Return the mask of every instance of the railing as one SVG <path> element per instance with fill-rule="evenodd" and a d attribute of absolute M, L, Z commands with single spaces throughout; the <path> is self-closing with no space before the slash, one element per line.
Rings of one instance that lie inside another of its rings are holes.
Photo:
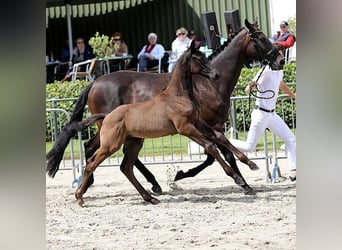
<path fill-rule="evenodd" d="M 177 135 L 153 139 L 146 139 L 139 155 L 139 159 L 145 164 L 162 164 L 196 162 L 201 162 L 205 160 L 206 156 L 200 146 L 186 137 Z M 266 167 L 265 172 L 265 181 L 272 180 L 273 183 L 280 174 L 280 170 L 278 164 L 277 159 L 286 158 L 286 152 L 282 149 L 278 149 L 277 144 L 277 138 L 271 133 L 266 130 L 264 136 L 260 140 L 256 151 L 246 153 L 251 160 L 258 159 L 264 159 Z M 224 126 L 225 135 L 229 138 L 233 138 L 242 140 L 246 140 L 249 124 L 250 113 L 245 112 L 249 104 L 247 95 L 239 97 L 231 97 L 231 107 L 228 121 Z M 46 109 L 46 121 L 48 129 L 46 134 L 54 142 L 59 132 L 69 120 L 70 114 L 60 106 L 67 106 L 71 107 L 73 105 L 66 105 L 66 103 L 73 103 L 77 99 L 69 98 L 67 99 L 51 99 L 47 101 L 49 108 Z M 83 142 L 89 139 L 92 133 L 90 128 L 84 133 L 79 132 L 76 138 L 69 143 L 68 148 L 69 153 L 68 157 L 64 157 L 60 165 L 60 169 L 72 169 L 74 174 L 73 184 L 77 181 L 76 172 L 82 174 L 82 170 L 85 164 L 83 156 Z M 277 114 L 284 119 L 288 120 L 291 128 L 295 134 L 295 122 L 296 118 L 294 101 L 286 95 L 279 95 L 277 106 Z M 101 164 L 101 166 L 119 166 L 122 159 L 122 150 L 119 150 Z M 250 108 L 254 107 L 255 98 L 251 97 Z M 271 149 L 268 148 L 267 138 L 271 138 Z M 91 114 L 87 111 L 85 111 L 85 118 Z M 243 112 L 237 113 L 237 106 Z M 273 167 L 271 172 L 269 168 L 271 163 Z"/>

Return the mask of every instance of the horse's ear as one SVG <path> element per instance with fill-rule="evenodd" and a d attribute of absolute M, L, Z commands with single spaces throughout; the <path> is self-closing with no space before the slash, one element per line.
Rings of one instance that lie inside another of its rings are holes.
<path fill-rule="evenodd" d="M 258 19 L 256 18 L 254 22 L 255 23 L 250 23 L 246 18 L 245 21 L 245 25 L 250 31 L 251 32 L 257 31 L 256 30 L 258 26 Z"/>
<path fill-rule="evenodd" d="M 245 25 L 249 30 L 251 28 L 251 24 L 246 18 L 245 20 Z"/>
<path fill-rule="evenodd" d="M 190 44 L 190 47 L 191 53 L 194 53 L 195 49 L 195 42 L 193 39 Z"/>

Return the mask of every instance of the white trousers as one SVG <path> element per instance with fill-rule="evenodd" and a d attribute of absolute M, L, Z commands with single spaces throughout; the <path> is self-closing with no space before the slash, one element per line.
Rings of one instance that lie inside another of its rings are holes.
<path fill-rule="evenodd" d="M 257 144 L 260 137 L 264 132 L 266 128 L 269 128 L 275 135 L 280 137 L 285 143 L 285 147 L 287 151 L 287 155 L 289 164 L 289 170 L 296 170 L 296 139 L 294 135 L 290 129 L 284 121 L 275 112 L 271 113 L 266 112 L 256 109 L 254 109 L 251 116 L 251 123 L 246 141 L 242 141 L 234 139 L 231 139 L 230 142 L 236 147 L 242 151 L 246 152 L 255 150 Z"/>

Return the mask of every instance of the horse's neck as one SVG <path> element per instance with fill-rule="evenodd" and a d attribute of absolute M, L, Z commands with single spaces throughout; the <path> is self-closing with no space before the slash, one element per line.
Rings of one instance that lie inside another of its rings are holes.
<path fill-rule="evenodd" d="M 243 64 L 247 57 L 246 54 L 246 48 L 248 43 L 245 31 L 241 31 L 231 42 L 218 56 L 214 58 L 212 62 L 214 66 L 221 74 L 220 78 L 218 80 L 219 85 L 216 85 L 219 90 L 218 92 L 223 95 L 227 95 L 230 97 L 236 85 L 242 69 Z"/>
<path fill-rule="evenodd" d="M 193 86 L 192 82 L 190 69 L 187 67 L 185 67 L 185 72 L 183 66 L 185 65 L 177 64 L 173 70 L 170 81 L 168 85 L 166 90 L 170 92 L 172 92 L 179 95 L 188 94 L 193 91 Z"/>

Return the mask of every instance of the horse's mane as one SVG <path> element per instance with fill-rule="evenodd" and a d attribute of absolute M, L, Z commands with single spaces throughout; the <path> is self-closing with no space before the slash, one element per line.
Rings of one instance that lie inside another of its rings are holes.
<path fill-rule="evenodd" d="M 239 31 L 239 32 L 236 33 L 233 37 L 234 38 L 228 38 L 227 41 L 226 41 L 221 45 L 215 48 L 212 53 L 208 58 L 210 61 L 212 60 L 224 50 L 231 42 L 237 35 L 241 30 L 245 29 L 245 27 L 241 27 Z"/>
<path fill-rule="evenodd" d="M 233 39 L 229 39 L 226 41 L 221 45 L 215 48 L 210 56 L 208 56 L 208 59 L 211 61 L 226 48 L 232 40 Z"/>

